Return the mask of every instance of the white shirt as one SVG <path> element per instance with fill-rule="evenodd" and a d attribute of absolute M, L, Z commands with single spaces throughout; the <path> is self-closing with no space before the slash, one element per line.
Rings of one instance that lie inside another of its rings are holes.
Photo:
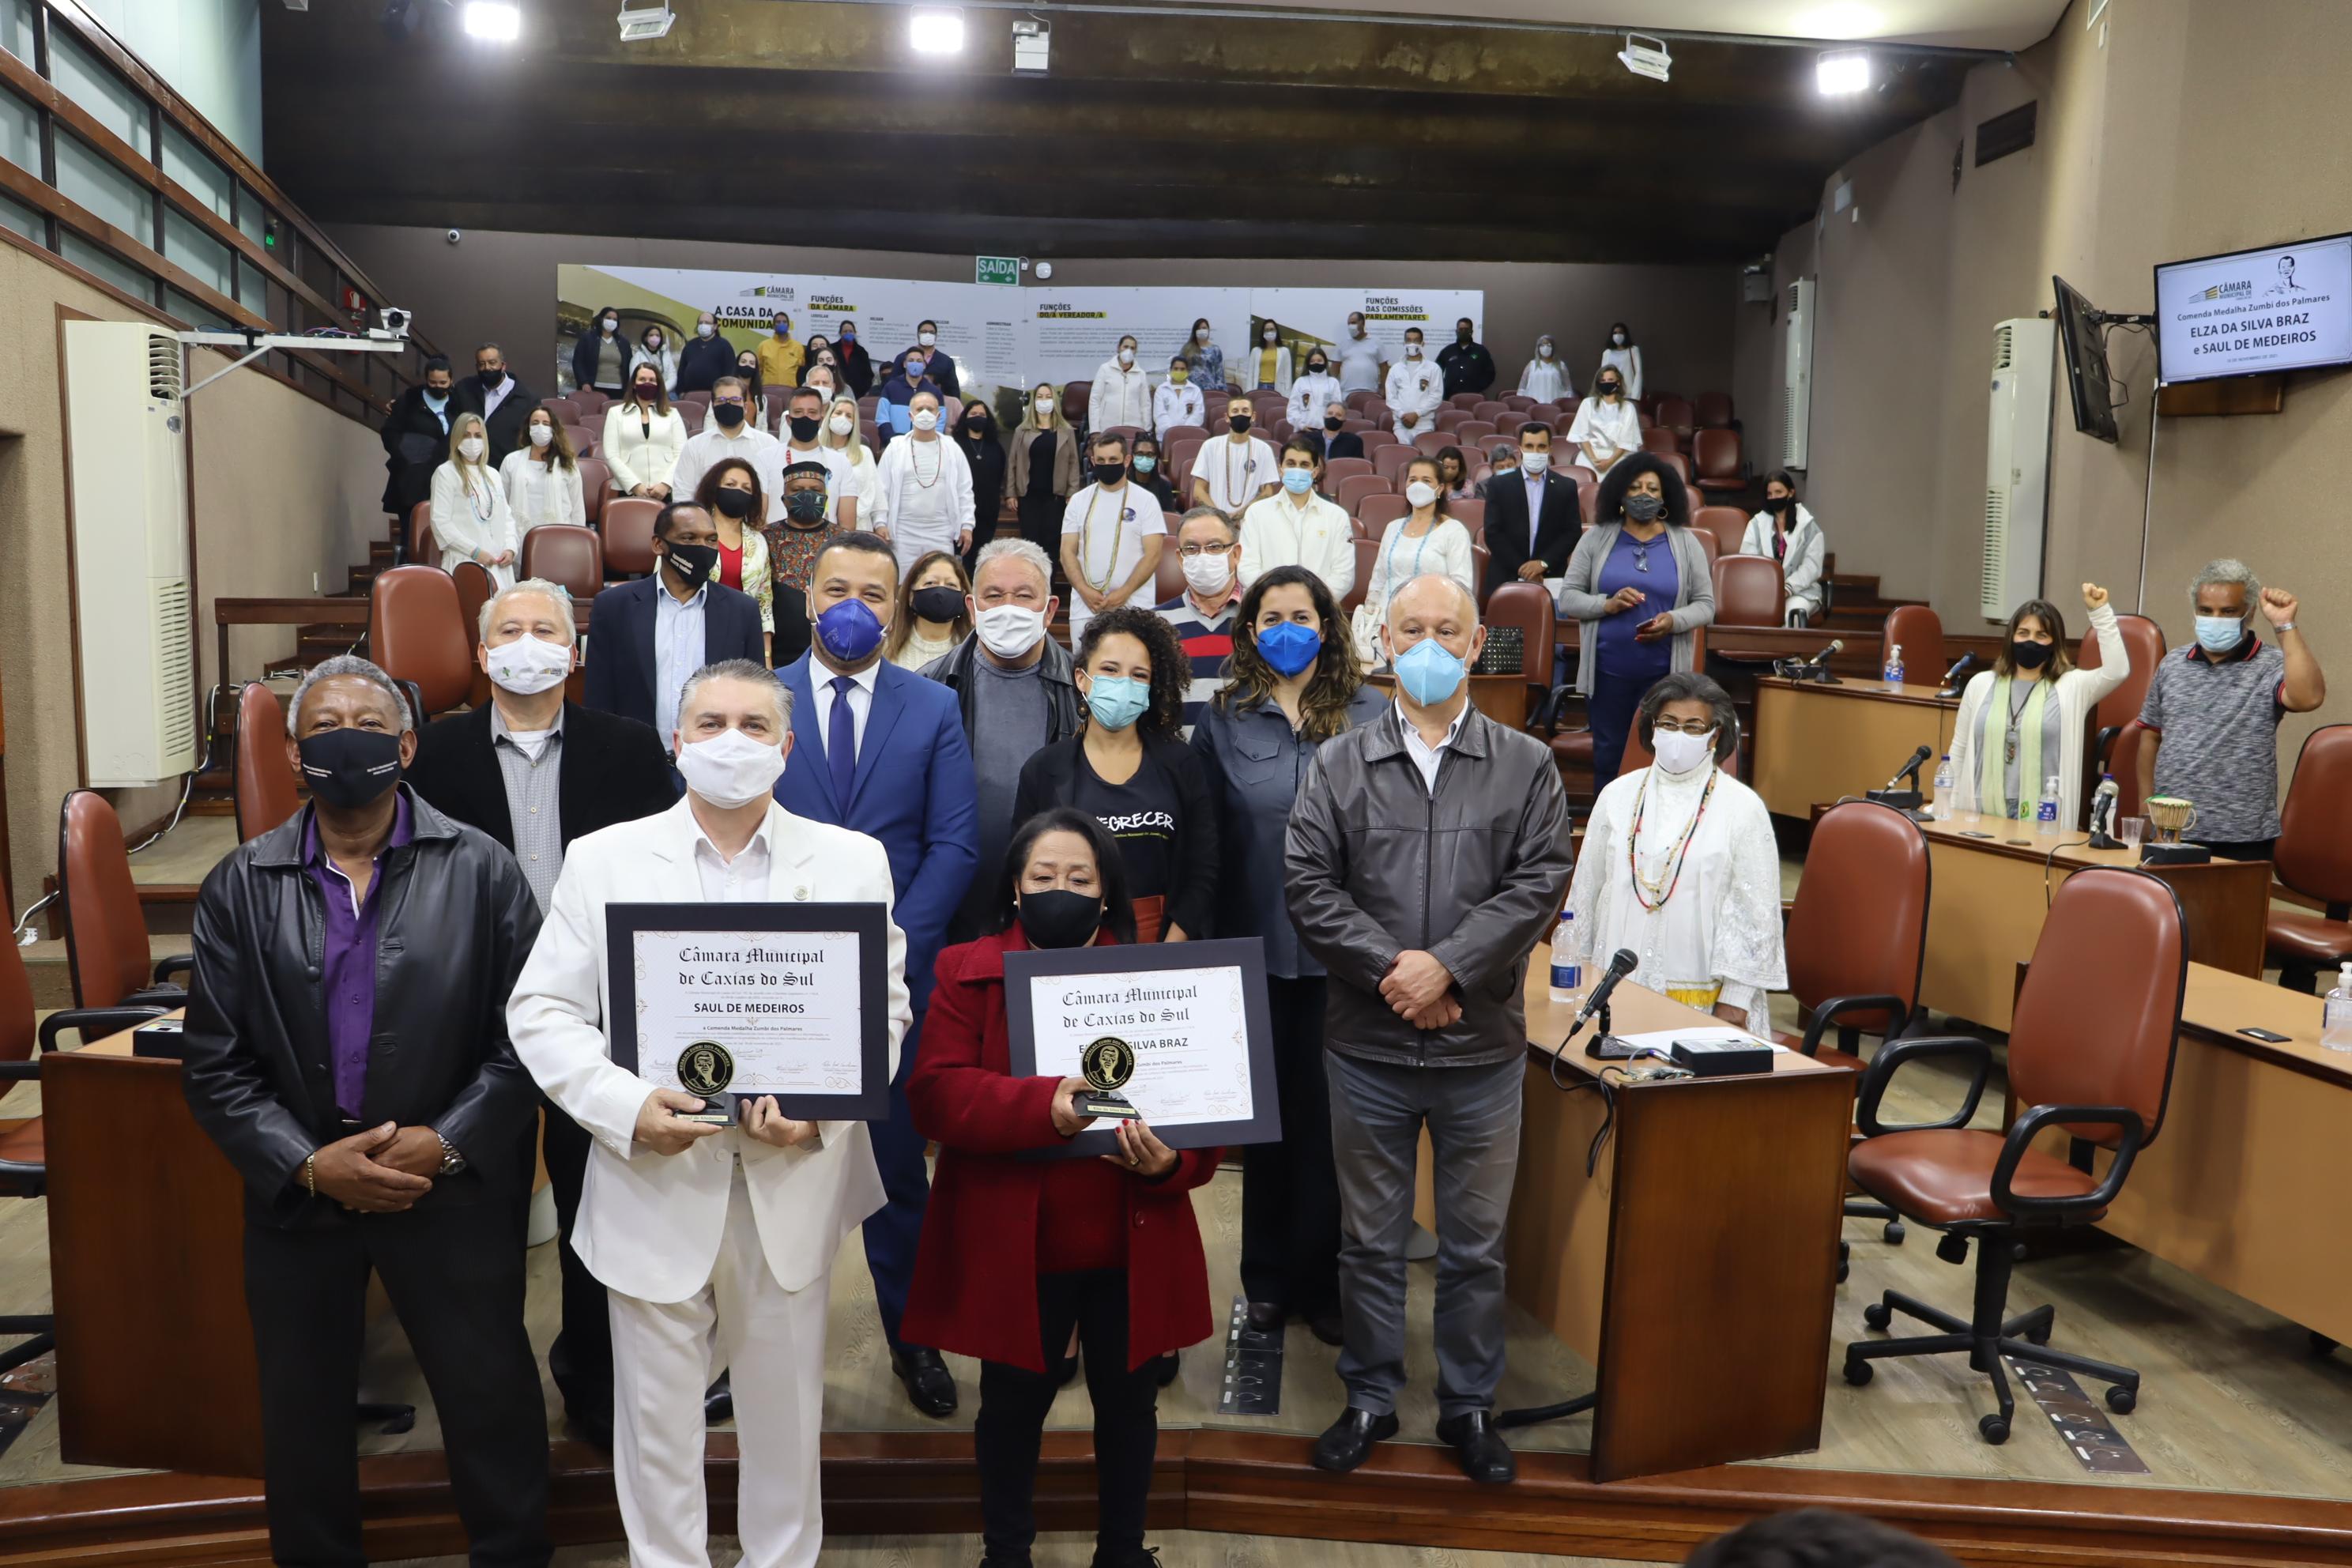
<path fill-rule="evenodd" d="M 1210 504 L 1230 515 L 1241 512 L 1251 504 L 1260 488 L 1269 484 L 1279 485 L 1278 464 L 1274 447 L 1253 434 L 1238 446 L 1228 436 L 1205 441 L 1194 456 L 1192 477 L 1205 483 Z"/>
<path fill-rule="evenodd" d="M 1148 374 L 1139 367 L 1121 367 L 1114 358 L 1097 367 L 1089 395 L 1087 424 L 1098 431 L 1116 426 L 1132 426 L 1145 430 L 1151 427 L 1153 395 Z"/>
<path fill-rule="evenodd" d="M 1622 397 L 1613 406 L 1600 396 L 1588 396 L 1580 403 L 1569 433 L 1569 442 L 1579 448 L 1578 457 L 1585 456 L 1582 448 L 1590 442 L 1604 458 L 1642 447 L 1638 412 L 1630 397 Z"/>
<path fill-rule="evenodd" d="M 705 611 L 710 584 L 707 582 L 688 599 L 681 604 L 664 582 L 656 583 L 655 691 L 656 731 L 666 748 L 674 743 L 683 682 L 705 663 Z M 656 561 L 656 574 L 667 573 L 671 569 Z"/>
<path fill-rule="evenodd" d="M 860 440 L 853 458 L 849 447 L 823 445 L 823 449 L 844 460 L 852 486 L 848 493 L 858 497 L 859 526 L 870 528 L 871 522 L 867 515 L 875 490 L 877 466 L 871 452 Z M 829 494 L 826 517 L 829 522 L 838 521 L 837 510 L 838 495 Z"/>
<path fill-rule="evenodd" d="M 1237 577 L 1244 587 L 1265 573 L 1284 565 L 1299 565 L 1320 576 L 1335 600 L 1345 598 L 1354 586 L 1355 564 L 1352 527 L 1346 513 L 1335 503 L 1311 491 L 1301 507 L 1283 489 L 1250 505 L 1244 513 L 1239 529 L 1241 553 Z"/>
<path fill-rule="evenodd" d="M 1124 581 L 1141 563 L 1145 537 L 1166 534 L 1165 516 L 1152 494 L 1129 483 L 1114 491 L 1091 483 L 1074 494 L 1066 506 L 1062 537 L 1079 537 L 1079 566 L 1088 586 L 1103 592 Z M 1153 581 L 1146 579 L 1124 603 L 1149 609 L 1156 598 Z"/>
<path fill-rule="evenodd" d="M 1171 428 L 1184 426 L 1205 426 L 1205 405 L 1203 395 L 1199 387 L 1189 381 L 1180 385 L 1172 382 L 1162 382 L 1152 394 L 1152 429 L 1163 437 Z"/>
<path fill-rule="evenodd" d="M 1394 708 L 1395 720 L 1402 733 L 1406 752 L 1421 773 L 1426 787 L 1433 795 L 1444 752 L 1454 743 L 1472 707 L 1466 700 L 1436 745 L 1432 746 L 1424 741 L 1417 726 L 1407 718 L 1400 705 Z"/>
<path fill-rule="evenodd" d="M 1443 403 L 1443 374 L 1432 360 L 1425 357 L 1415 360 L 1399 360 L 1390 370 L 1384 398 L 1396 418 L 1394 428 L 1400 438 L 1409 443 L 1433 427 L 1430 417 Z M 1418 423 L 1409 427 L 1401 416 L 1409 412 L 1419 415 Z"/>
<path fill-rule="evenodd" d="M 1397 590 L 1418 575 L 1440 574 L 1451 576 L 1468 592 L 1476 595 L 1474 544 L 1465 526 L 1456 520 L 1444 517 L 1428 533 L 1412 538 L 1405 535 L 1410 516 L 1391 521 L 1383 533 L 1363 604 L 1373 627 L 1384 617 L 1386 604 Z M 1359 652 L 1375 657 L 1376 647 L 1360 647 Z"/>
<path fill-rule="evenodd" d="M 1287 416 L 1295 430 L 1320 430 L 1325 408 L 1329 403 L 1344 401 L 1344 389 L 1338 378 L 1328 373 L 1318 374 L 1311 372 L 1299 375 L 1293 383 L 1288 403 Z"/>
<path fill-rule="evenodd" d="M 826 744 L 831 734 L 830 722 L 835 703 L 838 699 L 832 683 L 840 676 L 825 663 L 823 655 L 813 650 L 809 670 L 816 709 L 816 734 L 820 750 Z M 882 661 L 878 659 L 848 679 L 854 683 L 846 695 L 849 701 L 853 733 L 853 762 L 862 744 Z"/>
<path fill-rule="evenodd" d="M 694 860 L 705 901 L 719 903 L 769 902 L 771 871 L 773 862 L 771 826 L 776 817 L 769 814 L 741 850 L 730 861 L 719 851 L 697 819 L 695 823 Z"/>
<path fill-rule="evenodd" d="M 1625 383 L 1625 397 L 1629 403 L 1637 401 L 1643 395 L 1643 364 L 1639 346 L 1616 347 L 1612 346 L 1604 351 L 1600 363 L 1601 369 L 1616 368 Z"/>
<path fill-rule="evenodd" d="M 548 524 L 585 525 L 584 499 L 577 467 L 564 468 L 539 460 L 535 449 L 525 447 L 509 454 L 500 466 L 500 476 L 510 510 L 514 513 L 519 533 Z"/>
<path fill-rule="evenodd" d="M 706 473 L 727 458 L 740 458 L 751 464 L 768 500 L 767 523 L 782 522 L 785 516 L 782 478 L 783 443 L 755 426 L 749 418 L 731 437 L 713 420 L 703 431 L 685 441 L 671 479 L 675 498 L 693 497 Z"/>
<path fill-rule="evenodd" d="M 1520 395 L 1535 397 L 1538 402 L 1556 403 L 1573 394 L 1570 378 L 1556 353 L 1549 359 L 1539 357 L 1531 359 L 1525 367 L 1518 386 Z"/>
<path fill-rule="evenodd" d="M 1360 340 L 1344 329 L 1333 352 L 1337 375 L 1343 393 L 1361 390 L 1378 392 L 1382 385 L 1381 366 L 1391 358 L 1385 346 L 1369 333 Z"/>

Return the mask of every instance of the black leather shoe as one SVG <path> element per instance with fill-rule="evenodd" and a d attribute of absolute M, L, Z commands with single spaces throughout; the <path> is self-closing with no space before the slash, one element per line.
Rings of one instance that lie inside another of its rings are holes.
<path fill-rule="evenodd" d="M 1351 1472 L 1366 1461 L 1374 1445 L 1397 1436 L 1400 1423 L 1393 1413 L 1376 1415 L 1351 1405 L 1317 1441 L 1312 1462 L 1318 1468 L 1337 1473 Z"/>
<path fill-rule="evenodd" d="M 1280 1335 L 1284 1330 L 1286 1313 L 1282 1306 L 1274 1302 L 1251 1301 L 1246 1304 L 1244 1318 L 1245 1326 L 1252 1331 L 1267 1335 Z"/>
<path fill-rule="evenodd" d="M 723 1370 L 717 1380 L 707 1389 L 704 1403 L 707 1424 L 719 1424 L 732 1419 L 733 1410 L 730 1373 Z"/>
<path fill-rule="evenodd" d="M 1344 1323 L 1341 1309 L 1335 1305 L 1309 1314 L 1307 1319 L 1307 1327 L 1315 1338 L 1327 1345 L 1337 1347 L 1344 1343 Z"/>
<path fill-rule="evenodd" d="M 1476 1411 L 1441 1420 L 1435 1428 L 1438 1438 L 1454 1448 L 1464 1474 L 1477 1483 L 1491 1485 L 1506 1484 L 1517 1479 L 1516 1458 L 1494 1427 L 1489 1412 Z"/>
<path fill-rule="evenodd" d="M 892 1370 L 905 1388 L 911 1404 L 921 1413 L 936 1418 L 951 1415 L 958 1406 L 958 1390 L 940 1352 L 926 1347 L 902 1346 L 892 1351 Z"/>

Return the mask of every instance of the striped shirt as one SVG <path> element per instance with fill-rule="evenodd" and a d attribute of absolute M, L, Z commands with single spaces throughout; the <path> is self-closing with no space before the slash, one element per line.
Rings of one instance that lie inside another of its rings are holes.
<path fill-rule="evenodd" d="M 1190 663 L 1190 679 L 1183 708 L 1183 733 L 1189 741 L 1205 706 L 1223 682 L 1226 662 L 1233 649 L 1232 627 L 1239 596 L 1232 597 L 1213 617 L 1202 615 L 1187 594 L 1154 606 L 1157 614 L 1175 630 Z"/>

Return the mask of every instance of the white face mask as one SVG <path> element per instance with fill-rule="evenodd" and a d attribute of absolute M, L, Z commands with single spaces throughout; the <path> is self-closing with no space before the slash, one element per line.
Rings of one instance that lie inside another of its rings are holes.
<path fill-rule="evenodd" d="M 1548 450 L 1538 451 L 1525 451 L 1520 454 L 1521 468 L 1529 475 L 1541 475 L 1549 469 L 1551 456 Z"/>
<path fill-rule="evenodd" d="M 712 322 L 704 321 L 698 323 L 696 330 L 698 337 L 709 338 L 715 334 L 715 327 Z M 659 340 L 656 339 L 654 347 L 659 347 Z"/>
<path fill-rule="evenodd" d="M 1198 342 L 1205 345 L 1210 342 L 1211 334 L 1209 329 L 1203 328 L 1196 330 L 1194 336 Z"/>
<path fill-rule="evenodd" d="M 1432 506 L 1439 495 L 1437 489 L 1425 481 L 1415 480 L 1407 486 L 1405 496 L 1411 505 L 1416 509 Z"/>
<path fill-rule="evenodd" d="M 1699 736 L 1673 731 L 1654 731 L 1653 740 L 1653 748 L 1658 767 L 1664 773 L 1675 775 L 1685 774 L 1704 765 L 1713 754 L 1715 737 L 1713 730 Z"/>
<path fill-rule="evenodd" d="M 1423 344 L 1413 342 L 1407 342 L 1404 346 L 1404 352 L 1407 358 L 1416 358 L 1421 357 L 1423 351 Z"/>
<path fill-rule="evenodd" d="M 457 450 L 460 456 L 468 462 L 478 461 L 481 458 L 487 444 L 481 437 L 467 437 L 459 442 Z"/>
<path fill-rule="evenodd" d="M 1352 323 L 1349 329 L 1351 336 L 1361 340 L 1366 334 L 1366 329 L 1362 322 Z"/>
<path fill-rule="evenodd" d="M 602 331 L 609 335 L 617 330 L 617 321 L 613 319 L 604 319 L 600 323 Z"/>
<path fill-rule="evenodd" d="M 486 648 L 486 667 L 490 679 L 499 687 L 520 697 L 541 693 L 562 682 L 569 676 L 572 649 L 567 645 L 552 642 L 528 634 L 499 647 Z"/>
<path fill-rule="evenodd" d="M 1538 353 L 1540 357 L 1548 359 L 1553 356 L 1554 346 L 1549 342 L 1538 344 Z"/>
<path fill-rule="evenodd" d="M 1039 416 L 1050 416 L 1054 407 L 1054 400 L 1049 397 L 1040 397 L 1034 400 L 1034 407 Z"/>
<path fill-rule="evenodd" d="M 551 445 L 554 433 L 552 426 L 545 425 L 533 425 L 530 430 L 530 440 L 535 447 L 545 448 Z"/>
<path fill-rule="evenodd" d="M 984 647 L 1003 659 L 1024 657 L 1042 640 L 1047 629 L 1044 612 L 1013 605 L 1001 605 L 981 611 L 975 620 L 976 634 Z"/>
<path fill-rule="evenodd" d="M 1270 347 L 1278 342 L 1278 333 L 1271 331 L 1263 334 L 1262 341 Z"/>
<path fill-rule="evenodd" d="M 1211 596 L 1225 592 L 1232 581 L 1232 564 L 1226 553 L 1215 553 L 1183 558 L 1181 562 L 1182 572 L 1191 588 L 1202 596 Z"/>
<path fill-rule="evenodd" d="M 1626 342 L 1626 335 L 1621 331 L 1612 334 L 1612 342 L 1613 345 L 1623 346 Z"/>
<path fill-rule="evenodd" d="M 939 415 L 934 409 L 920 409 L 913 412 L 910 417 L 912 426 L 915 430 L 927 432 L 935 429 L 938 424 Z"/>
<path fill-rule="evenodd" d="M 763 743 L 738 730 L 730 729 L 710 739 L 681 746 L 676 763 L 689 791 L 711 805 L 723 808 L 740 807 L 769 795 L 784 770 L 785 759 L 781 746 Z"/>
<path fill-rule="evenodd" d="M 1118 351 L 1117 358 L 1118 363 L 1123 366 L 1132 366 L 1136 356 L 1134 350 L 1127 348 L 1122 348 Z"/>
<path fill-rule="evenodd" d="M 919 333 L 919 344 L 923 347 L 928 348 L 934 346 L 936 342 L 936 334 L 929 331 Z"/>
<path fill-rule="evenodd" d="M 856 426 L 856 421 L 847 415 L 835 415 L 828 421 L 828 426 L 835 435 L 848 436 Z"/>

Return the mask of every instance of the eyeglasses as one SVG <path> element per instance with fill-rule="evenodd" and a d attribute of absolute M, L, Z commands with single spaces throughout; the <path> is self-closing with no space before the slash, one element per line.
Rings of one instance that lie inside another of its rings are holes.
<path fill-rule="evenodd" d="M 1717 726 L 1714 721 L 1681 721 L 1661 718 L 1653 722 L 1654 732 L 1675 733 L 1701 737 L 1713 733 Z"/>
<path fill-rule="evenodd" d="M 1179 548 L 1180 558 L 1190 559 L 1225 554 L 1234 547 L 1230 544 L 1214 546 L 1196 545 L 1183 545 Z"/>

